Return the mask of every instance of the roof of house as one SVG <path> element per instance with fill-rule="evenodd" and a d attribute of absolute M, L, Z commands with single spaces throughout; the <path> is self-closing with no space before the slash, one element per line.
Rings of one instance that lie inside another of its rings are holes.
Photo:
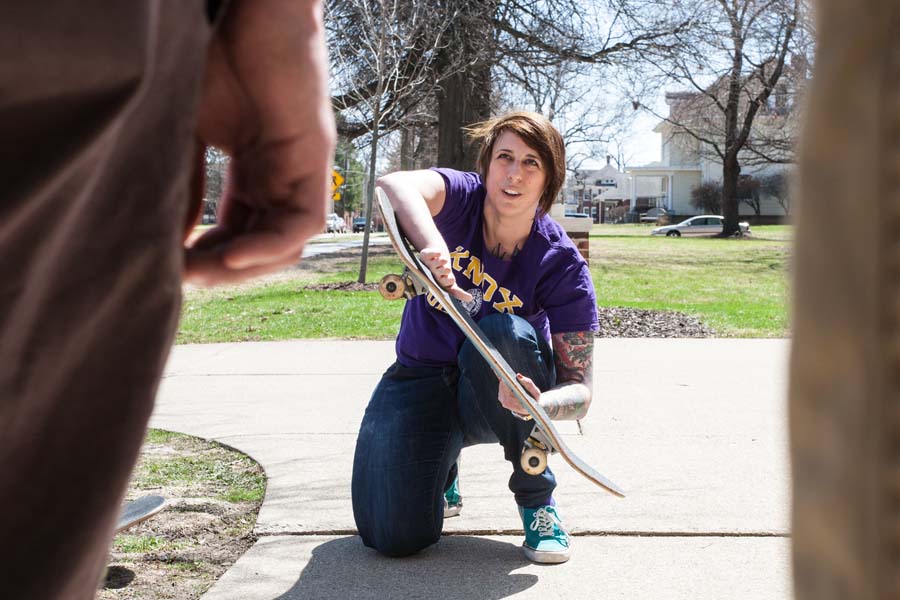
<path fill-rule="evenodd" d="M 616 188 L 610 188 L 599 195 L 600 200 L 624 200 L 632 198 L 632 179 L 630 178 L 623 182 L 623 186 Z M 661 183 L 658 179 L 644 178 L 637 179 L 637 193 L 638 197 L 655 196 L 661 194 Z"/>

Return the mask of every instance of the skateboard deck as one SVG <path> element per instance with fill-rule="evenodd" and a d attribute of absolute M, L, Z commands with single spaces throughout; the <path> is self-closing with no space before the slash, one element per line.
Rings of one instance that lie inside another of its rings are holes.
<path fill-rule="evenodd" d="M 123 508 L 116 526 L 115 533 L 119 533 L 130 527 L 148 519 L 160 512 L 165 507 L 165 499 L 157 495 L 148 495 L 126 503 Z"/>
<path fill-rule="evenodd" d="M 493 344 L 487 338 L 459 300 L 449 295 L 435 280 L 430 270 L 419 262 L 412 247 L 399 228 L 392 206 L 381 188 L 375 188 L 375 199 L 384 221 L 384 225 L 393 246 L 408 271 L 408 275 L 386 277 L 382 285 L 382 292 L 385 297 L 409 297 L 417 291 L 426 290 L 431 293 L 491 367 L 502 383 L 508 386 L 535 423 L 535 429 L 523 448 L 522 466 L 529 472 L 542 472 L 546 464 L 546 454 L 555 451 L 577 472 L 597 485 L 616 496 L 624 497 L 623 490 L 573 453 L 565 443 L 545 411 L 527 392 L 518 381 L 515 372 Z M 422 287 L 410 292 L 409 275 Z"/>

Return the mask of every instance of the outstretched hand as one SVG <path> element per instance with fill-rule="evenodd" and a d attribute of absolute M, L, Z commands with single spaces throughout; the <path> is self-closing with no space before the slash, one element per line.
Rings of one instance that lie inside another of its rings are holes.
<path fill-rule="evenodd" d="M 438 284 L 443 288 L 452 296 L 464 302 L 471 302 L 473 298 L 470 294 L 458 286 L 456 279 L 451 267 L 451 260 L 447 251 L 442 249 L 430 248 L 425 248 L 420 252 L 420 256 L 425 266 L 429 268 Z"/>
<path fill-rule="evenodd" d="M 327 65 L 320 2 L 297 2 L 293 0 L 232 0 L 210 46 L 203 92 L 198 114 L 198 137 L 206 144 L 219 147 L 231 156 L 228 183 L 219 204 L 218 225 L 197 238 L 185 251 L 185 280 L 204 285 L 236 282 L 298 263 L 307 239 L 323 230 L 335 135 L 333 117 L 327 93 Z"/>

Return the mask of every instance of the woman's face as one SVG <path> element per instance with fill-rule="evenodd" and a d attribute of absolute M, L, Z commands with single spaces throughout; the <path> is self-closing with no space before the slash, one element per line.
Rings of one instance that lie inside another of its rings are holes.
<path fill-rule="evenodd" d="M 537 151 L 525 144 L 521 137 L 510 131 L 503 131 L 494 142 L 486 180 L 487 201 L 493 209 L 503 217 L 533 217 L 544 191 L 547 179 L 546 172 L 547 165 L 544 164 Z"/>

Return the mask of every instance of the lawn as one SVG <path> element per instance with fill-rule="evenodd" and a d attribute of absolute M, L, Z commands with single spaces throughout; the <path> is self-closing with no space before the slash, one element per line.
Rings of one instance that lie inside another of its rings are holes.
<path fill-rule="evenodd" d="M 186 291 L 177 343 L 197 343 L 235 341 L 256 341 L 306 338 L 389 339 L 396 336 L 404 304 L 403 300 L 390 302 L 383 299 L 376 289 L 352 291 L 309 289 L 315 285 L 357 281 L 360 259 L 358 250 L 347 254 L 311 260 L 297 268 L 265 282 L 224 289 Z M 384 247 L 374 250 L 367 271 L 367 282 L 378 282 L 385 274 L 402 272 L 399 259 L 394 258 L 392 249 Z"/>
<path fill-rule="evenodd" d="M 780 337 L 788 335 L 788 310 L 787 271 L 789 256 L 790 228 L 783 226 L 753 227 L 753 235 L 742 239 L 684 238 L 650 237 L 650 226 L 626 226 L 597 227 L 591 238 L 591 270 L 600 306 L 680 311 L 696 316 L 723 337 Z"/>
<path fill-rule="evenodd" d="M 753 227 L 753 235 L 743 239 L 703 239 L 650 237 L 652 226 L 642 225 L 595 226 L 591 234 L 591 269 L 600 306 L 680 311 L 696 316 L 723 337 L 780 337 L 789 335 L 787 276 L 792 229 L 788 226 Z M 383 300 L 376 290 L 354 291 L 313 289 L 324 284 L 356 281 L 359 265 L 359 250 L 304 261 L 299 267 L 262 282 L 218 290 L 187 290 L 177 343 L 192 343 L 309 338 L 388 339 L 395 337 L 404 302 Z M 367 282 L 377 282 L 384 274 L 400 272 L 400 264 L 388 247 L 374 248 L 368 269 Z"/>

